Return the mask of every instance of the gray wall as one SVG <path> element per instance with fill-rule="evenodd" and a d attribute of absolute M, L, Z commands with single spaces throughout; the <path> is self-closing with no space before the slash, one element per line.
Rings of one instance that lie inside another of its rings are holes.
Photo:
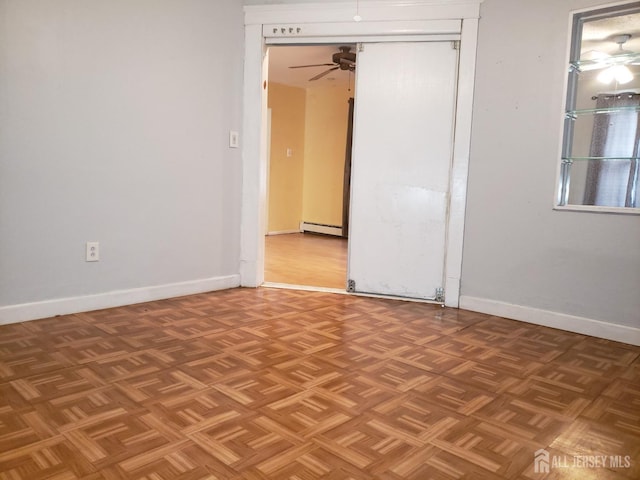
<path fill-rule="evenodd" d="M 241 127 L 243 31 L 242 5 L 238 0 L 119 0 L 107 1 L 51 0 L 0 0 L 0 306 L 238 274 L 239 266 L 241 179 L 241 151 L 228 149 L 228 131 Z M 101 242 L 101 262 L 84 263 L 85 241 Z"/>
<path fill-rule="evenodd" d="M 552 210 L 560 139 L 560 117 L 564 102 L 563 93 L 570 10 L 600 5 L 601 1 L 571 0 L 484 0 L 481 11 L 473 128 L 461 294 L 590 318 L 622 325 L 640 327 L 640 220 L 638 216 L 559 211 Z"/>

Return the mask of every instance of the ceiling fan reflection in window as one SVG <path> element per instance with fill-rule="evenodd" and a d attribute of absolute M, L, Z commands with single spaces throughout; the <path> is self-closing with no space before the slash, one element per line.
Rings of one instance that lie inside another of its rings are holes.
<path fill-rule="evenodd" d="M 351 46 L 343 46 L 339 47 L 340 51 L 332 55 L 332 63 L 306 65 L 290 66 L 291 69 L 327 66 L 332 67 L 310 78 L 309 81 L 315 81 L 338 69 L 352 72 L 355 71 L 356 63 L 356 53 L 351 52 L 352 48 Z"/>
<path fill-rule="evenodd" d="M 631 37 L 630 33 L 613 36 L 613 41 L 618 44 L 618 50 L 612 55 L 596 50 L 591 50 L 582 54 L 577 66 L 580 71 L 586 71 L 604 69 L 597 77 L 598 81 L 608 84 L 614 81 L 619 84 L 626 84 L 633 80 L 634 76 L 628 66 L 631 65 L 640 65 L 640 53 L 628 51 L 622 47 Z"/>

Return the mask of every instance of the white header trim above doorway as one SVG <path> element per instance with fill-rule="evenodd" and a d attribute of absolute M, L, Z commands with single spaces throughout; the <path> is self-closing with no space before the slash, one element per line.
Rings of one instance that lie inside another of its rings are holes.
<path fill-rule="evenodd" d="M 386 22 L 360 22 L 326 23 L 300 23 L 263 25 L 263 35 L 269 41 L 276 38 L 290 41 L 305 41 L 307 37 L 313 37 L 322 36 L 329 37 L 350 35 L 365 36 L 394 36 L 444 34 L 459 34 L 461 30 L 461 20 L 430 20 L 425 21 L 402 21 L 394 22 L 394 28 L 390 29 Z"/>
<path fill-rule="evenodd" d="M 358 13 L 364 22 L 409 20 L 470 19 L 479 19 L 479 7 L 483 0 L 405 0 L 400 3 L 393 0 L 359 0 Z M 287 4 L 253 5 L 245 6 L 245 25 L 256 25 L 286 23 L 353 22 L 353 18 L 356 13 L 356 0 L 350 2 L 323 2 L 303 4 Z"/>
<path fill-rule="evenodd" d="M 316 44 L 325 45 L 329 43 L 340 44 L 363 43 L 379 43 L 383 42 L 387 43 L 394 42 L 427 42 L 456 41 L 460 39 L 460 34 L 430 35 L 384 35 L 358 36 L 354 35 L 325 37 L 321 36 L 313 37 L 306 37 L 303 39 L 299 39 L 300 44 L 296 42 L 295 45 L 303 44 L 308 45 Z M 265 45 L 292 45 L 291 39 L 286 38 L 265 38 Z"/>

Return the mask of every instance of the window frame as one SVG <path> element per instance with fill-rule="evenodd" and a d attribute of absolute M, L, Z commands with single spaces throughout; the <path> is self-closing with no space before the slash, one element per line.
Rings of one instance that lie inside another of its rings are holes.
<path fill-rule="evenodd" d="M 571 145 L 565 138 L 572 138 L 572 123 L 565 120 L 567 110 L 571 104 L 575 102 L 578 75 L 571 75 L 569 66 L 572 59 L 579 58 L 582 38 L 582 27 L 585 21 L 620 15 L 624 15 L 626 10 L 631 11 L 637 10 L 639 2 L 622 1 L 622 2 L 609 3 L 570 11 L 568 25 L 569 33 L 569 39 L 564 64 L 567 68 L 564 79 L 563 103 L 560 118 L 561 118 L 560 139 L 556 184 L 553 210 L 583 212 L 640 215 L 640 207 L 620 207 L 573 204 L 566 203 L 570 181 L 570 176 L 562 159 L 567 157 L 567 152 Z"/>

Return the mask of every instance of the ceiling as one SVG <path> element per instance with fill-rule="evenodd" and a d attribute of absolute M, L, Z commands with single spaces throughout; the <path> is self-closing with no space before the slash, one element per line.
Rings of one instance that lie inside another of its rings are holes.
<path fill-rule="evenodd" d="M 354 83 L 354 74 L 340 69 L 334 71 L 320 79 L 310 82 L 310 78 L 332 67 L 325 66 L 291 69 L 290 66 L 332 63 L 332 55 L 339 51 L 339 47 L 345 44 L 337 44 L 333 45 L 293 46 L 269 46 L 269 81 L 304 88 L 316 86 L 326 86 L 330 84 L 344 86 L 345 88 Z"/>
<path fill-rule="evenodd" d="M 636 13 L 615 17 L 589 21 L 584 23 L 582 39 L 582 52 L 594 50 L 609 54 L 614 54 L 618 49 L 618 45 L 614 39 L 617 35 L 628 34 L 632 36 L 623 46 L 624 50 L 636 52 L 640 52 L 640 13 Z"/>

